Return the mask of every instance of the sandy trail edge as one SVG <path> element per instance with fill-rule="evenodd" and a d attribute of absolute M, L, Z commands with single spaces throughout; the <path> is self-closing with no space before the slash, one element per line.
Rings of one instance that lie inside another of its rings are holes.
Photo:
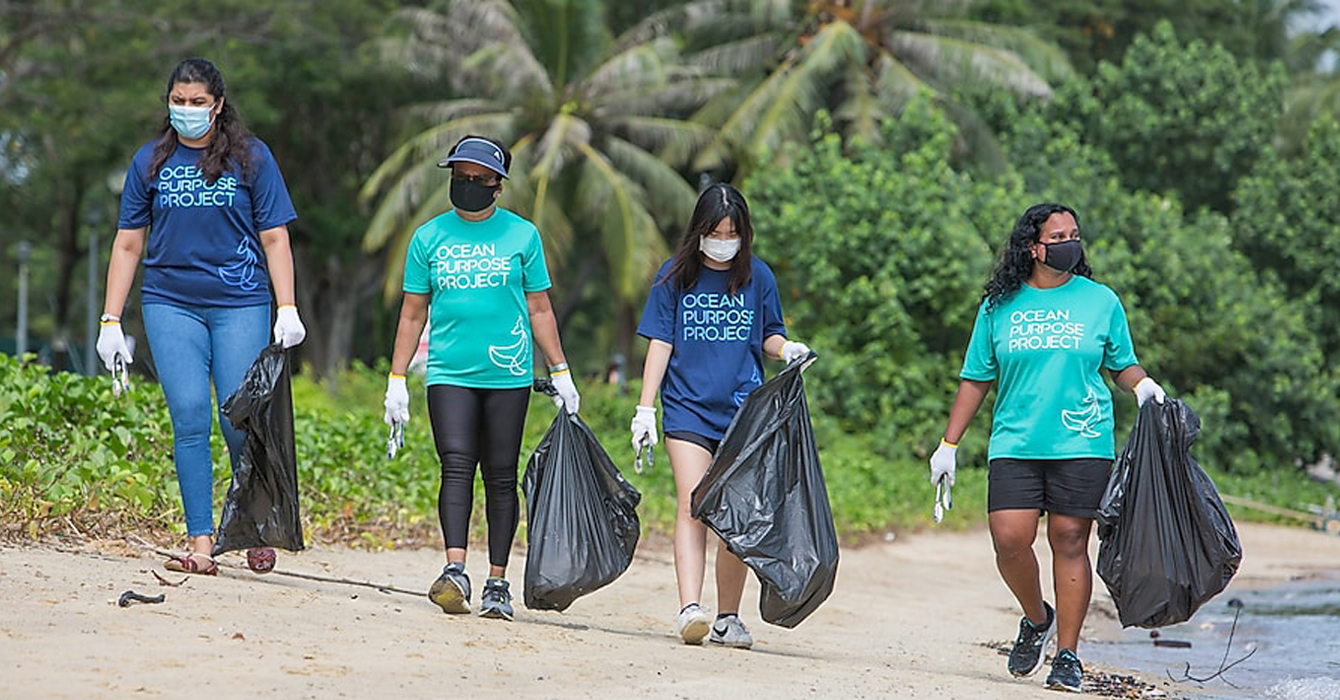
<path fill-rule="evenodd" d="M 630 570 L 611 586 L 579 600 L 564 614 L 527 611 L 519 600 L 525 554 L 514 554 L 510 574 L 518 599 L 517 620 L 511 624 L 465 616 L 446 616 L 424 598 L 277 575 L 259 577 L 244 570 L 240 555 L 227 555 L 219 578 L 193 577 L 180 588 L 161 587 L 149 570 L 161 571 L 159 557 L 105 553 L 126 548 L 110 541 L 74 552 L 42 547 L 0 546 L 0 698 L 442 698 L 461 697 L 564 698 L 1052 698 L 1041 686 L 1045 672 L 1021 681 L 1007 676 L 1004 657 L 983 644 L 1011 640 L 1020 613 L 996 573 L 986 532 L 907 534 L 894 543 L 843 550 L 837 589 L 825 605 L 794 631 L 765 624 L 756 615 L 757 584 L 750 578 L 744 616 L 758 642 L 752 652 L 683 646 L 672 636 L 671 621 L 677 609 L 671 553 L 662 546 L 644 545 Z M 1259 586 L 1340 567 L 1340 538 L 1302 529 L 1246 524 L 1239 527 L 1246 555 L 1233 587 Z M 439 551 L 368 552 L 318 547 L 296 555 L 280 554 L 279 569 L 426 590 L 443 563 Z M 1110 639 L 1119 632 L 1106 591 L 1098 580 L 1085 637 Z M 128 588 L 147 595 L 166 594 L 166 603 L 118 608 L 114 601 Z M 1174 697 L 1196 698 L 1197 690 L 1152 677 L 1146 679 Z M 473 548 L 468 568 L 478 592 L 485 574 L 483 550 Z M 1082 657 L 1090 669 L 1126 673 L 1091 655 Z M 1036 548 L 1045 570 L 1049 554 L 1041 540 Z M 715 606 L 714 588 L 709 581 L 705 602 Z"/>

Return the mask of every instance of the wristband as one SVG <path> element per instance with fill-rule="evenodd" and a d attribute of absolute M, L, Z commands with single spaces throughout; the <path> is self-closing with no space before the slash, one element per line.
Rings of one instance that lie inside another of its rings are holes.
<path fill-rule="evenodd" d="M 104 325 L 111 323 L 119 323 L 121 319 L 119 316 L 108 313 L 103 313 L 100 318 L 100 323 Z"/>
<path fill-rule="evenodd" d="M 946 440 L 943 437 L 940 442 L 941 445 L 948 447 L 952 449 L 958 449 L 958 443 L 951 443 Z"/>
<path fill-rule="evenodd" d="M 388 379 L 405 379 L 405 374 L 397 374 L 393 372 L 388 374 Z"/>
<path fill-rule="evenodd" d="M 562 362 L 555 365 L 548 366 L 548 370 L 551 375 L 561 373 L 565 371 L 569 371 L 570 367 L 567 362 Z"/>

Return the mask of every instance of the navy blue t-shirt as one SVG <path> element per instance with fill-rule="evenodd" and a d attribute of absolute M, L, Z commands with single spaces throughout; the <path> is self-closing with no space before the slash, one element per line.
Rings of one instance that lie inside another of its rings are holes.
<path fill-rule="evenodd" d="M 235 307 L 270 303 L 270 286 L 258 233 L 294 221 L 296 214 L 278 166 L 268 147 L 258 139 L 253 139 L 251 179 L 244 181 L 236 167 L 230 167 L 212 184 L 206 181 L 197 166 L 202 150 L 179 144 L 156 175 L 148 174 L 154 143 L 150 142 L 137 151 L 128 170 L 121 199 L 118 228 L 127 229 L 149 228 L 145 249 L 142 303 L 169 302 L 189 305 Z"/>
<path fill-rule="evenodd" d="M 637 332 L 644 337 L 670 343 L 673 348 L 661 391 L 663 414 L 662 427 L 665 432 L 685 431 L 720 440 L 746 396 L 764 382 L 762 341 L 770 335 L 786 335 L 775 278 L 769 266 L 755 256 L 749 283 L 733 296 L 726 294 L 729 271 L 719 271 L 703 266 L 693 289 L 676 290 L 672 281 L 664 279 L 671 262 L 663 264 L 652 287 Z"/>

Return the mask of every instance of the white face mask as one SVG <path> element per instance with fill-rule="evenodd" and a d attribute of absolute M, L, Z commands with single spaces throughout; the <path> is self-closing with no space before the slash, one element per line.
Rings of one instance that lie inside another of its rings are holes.
<path fill-rule="evenodd" d="M 739 238 L 724 240 L 702 237 L 700 241 L 700 250 L 708 257 L 719 263 L 725 263 L 734 259 L 740 250 L 741 242 Z"/>

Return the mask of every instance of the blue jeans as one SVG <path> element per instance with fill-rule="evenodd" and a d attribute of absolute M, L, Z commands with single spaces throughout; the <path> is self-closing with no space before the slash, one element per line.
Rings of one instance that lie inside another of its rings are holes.
<path fill-rule="evenodd" d="M 189 537 L 213 534 L 213 467 L 210 445 L 212 422 L 210 384 L 212 379 L 219 407 L 239 387 L 245 374 L 270 339 L 270 308 L 268 304 L 243 307 L 201 307 L 149 302 L 143 306 L 144 324 L 170 414 L 173 430 L 174 458 Z M 243 445 L 244 434 L 234 429 L 220 411 L 219 420 L 234 469 Z"/>

